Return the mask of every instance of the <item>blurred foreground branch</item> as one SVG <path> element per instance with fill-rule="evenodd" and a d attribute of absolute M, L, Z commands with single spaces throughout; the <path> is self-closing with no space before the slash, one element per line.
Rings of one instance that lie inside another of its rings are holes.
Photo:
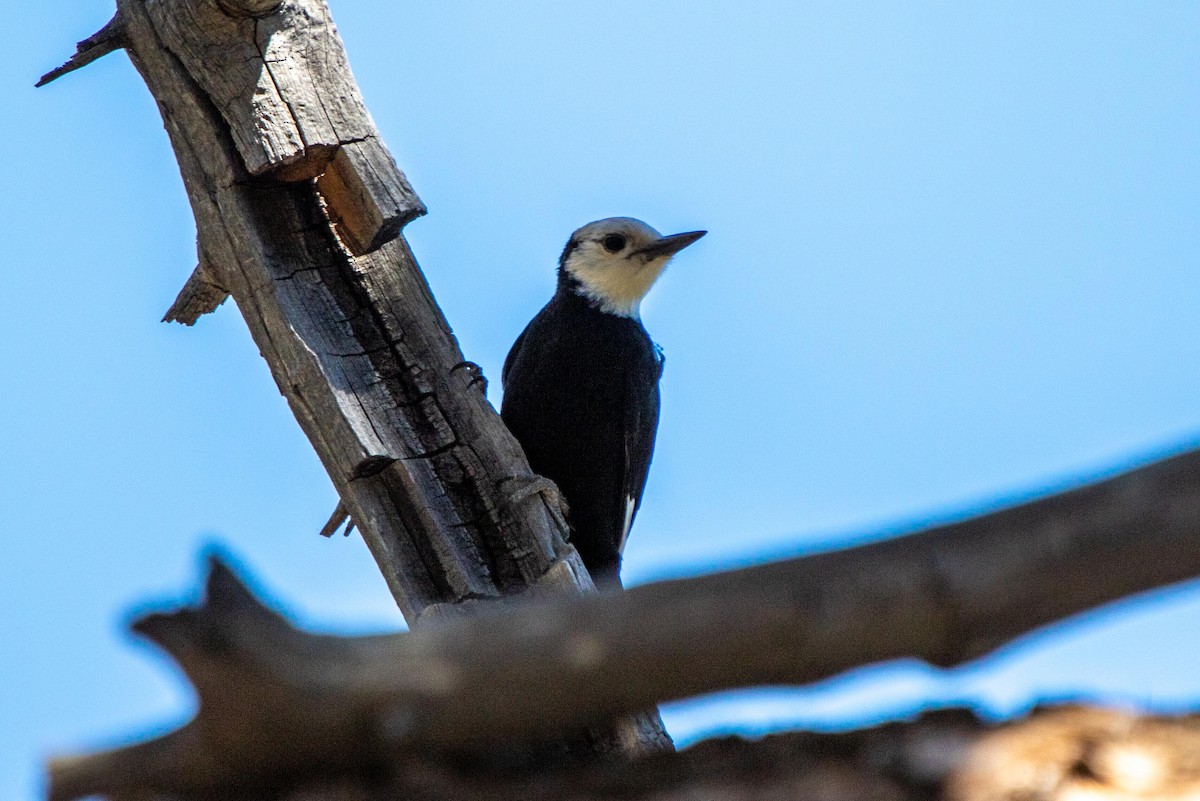
<path fill-rule="evenodd" d="M 611 714 L 635 710 L 659 701 L 750 685 L 813 682 L 858 666 L 910 656 L 945 668 L 970 660 L 1041 626 L 1125 596 L 1200 575 L 1200 451 L 1192 451 L 1098 483 L 988 515 L 861 547 L 689 579 L 642 586 L 623 594 L 523 605 L 472 618 L 455 618 L 406 634 L 344 638 L 303 633 L 257 601 L 220 561 L 213 560 L 202 605 L 140 619 L 133 627 L 172 655 L 198 690 L 201 710 L 191 724 L 162 738 L 112 752 L 52 762 L 52 799 L 69 799 L 95 793 L 191 793 L 224 797 L 231 787 L 288 785 L 315 776 L 340 776 L 404 764 L 413 754 L 482 752 L 515 740 L 542 739 Z"/>

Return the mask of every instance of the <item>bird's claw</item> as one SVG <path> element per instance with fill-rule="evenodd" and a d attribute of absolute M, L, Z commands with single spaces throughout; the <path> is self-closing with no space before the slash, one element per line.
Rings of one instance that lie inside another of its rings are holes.
<path fill-rule="evenodd" d="M 567 518 L 569 511 L 566 499 L 553 481 L 543 476 L 535 475 L 509 477 L 500 484 L 502 490 L 508 493 L 502 504 L 502 508 L 506 510 L 515 506 L 534 495 L 541 495 L 546 501 L 549 509 L 563 532 L 569 532 Z"/>
<path fill-rule="evenodd" d="M 486 396 L 488 385 L 488 381 L 479 365 L 470 361 L 463 361 L 451 368 L 451 373 L 461 369 L 466 371 L 470 377 L 467 386 L 480 385 L 482 393 Z"/>

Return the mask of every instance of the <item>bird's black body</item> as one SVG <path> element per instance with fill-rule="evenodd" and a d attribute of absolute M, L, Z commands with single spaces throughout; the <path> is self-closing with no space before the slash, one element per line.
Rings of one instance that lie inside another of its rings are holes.
<path fill-rule="evenodd" d="M 619 569 L 624 542 L 641 499 L 653 451 L 659 414 L 659 382 L 663 359 L 638 318 L 602 311 L 594 301 L 580 294 L 571 277 L 562 274 L 556 295 L 528 325 L 512 348 L 504 364 L 502 418 L 523 447 L 533 471 L 554 480 L 567 501 L 572 541 L 599 586 L 619 586 Z"/>
<path fill-rule="evenodd" d="M 573 232 L 560 257 L 558 289 L 552 299 L 527 326 L 510 351 L 504 366 L 502 417 L 523 448 L 534 471 L 554 481 L 566 499 L 571 540 L 598 587 L 619 587 L 622 551 L 641 500 L 655 444 L 660 405 L 659 388 L 663 359 L 639 320 L 640 303 L 675 254 L 705 235 L 703 230 L 664 236 L 643 222 L 624 216 L 591 222 Z"/>

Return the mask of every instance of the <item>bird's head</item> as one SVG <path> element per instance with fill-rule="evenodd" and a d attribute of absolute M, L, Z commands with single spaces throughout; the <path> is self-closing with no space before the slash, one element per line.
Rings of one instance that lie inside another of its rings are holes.
<path fill-rule="evenodd" d="M 699 231 L 664 236 L 645 223 L 632 218 L 614 217 L 590 223 L 574 231 L 559 260 L 560 285 L 590 300 L 605 312 L 634 318 L 638 317 L 641 300 L 648 292 L 674 254 L 701 238 L 707 232 Z"/>

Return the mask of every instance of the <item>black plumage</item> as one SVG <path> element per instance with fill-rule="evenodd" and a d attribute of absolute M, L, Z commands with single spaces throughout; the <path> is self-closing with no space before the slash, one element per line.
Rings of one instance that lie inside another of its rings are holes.
<path fill-rule="evenodd" d="M 561 288 L 525 329 L 509 353 L 504 367 L 502 417 L 522 446 L 534 472 L 552 478 L 567 500 L 572 541 L 598 585 L 619 585 L 621 551 L 643 493 L 653 451 L 659 417 L 662 358 L 639 320 L 603 312 L 579 295 Z"/>
<path fill-rule="evenodd" d="M 702 231 L 665 238 L 643 223 L 622 217 L 586 225 L 574 234 L 560 257 L 558 289 L 552 299 L 527 326 L 511 349 L 504 366 L 502 418 L 522 446 L 534 472 L 552 479 L 566 498 L 572 540 L 598 587 L 620 587 L 621 554 L 641 500 L 654 448 L 660 408 L 659 382 L 664 360 L 635 313 L 639 301 L 675 252 L 701 237 Z"/>

